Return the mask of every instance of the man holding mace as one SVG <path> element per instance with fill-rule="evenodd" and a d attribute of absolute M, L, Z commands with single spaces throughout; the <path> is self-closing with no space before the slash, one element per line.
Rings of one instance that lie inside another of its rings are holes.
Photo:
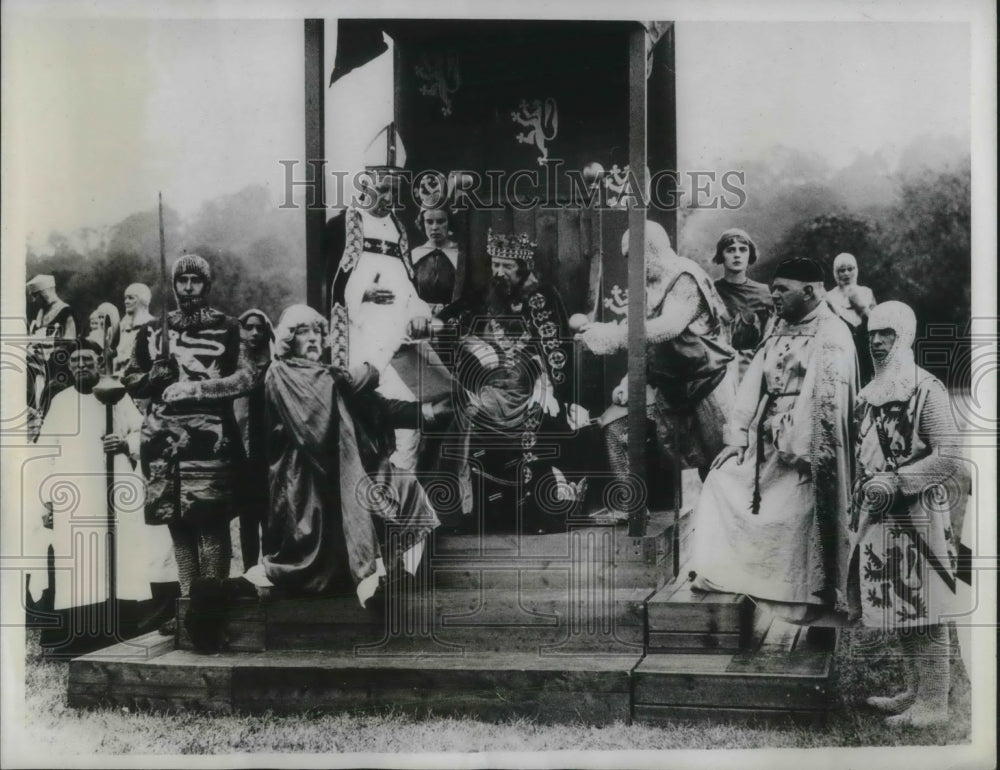
<path fill-rule="evenodd" d="M 164 548 L 170 548 L 142 519 L 143 479 L 137 470 L 142 418 L 128 395 L 109 401 L 99 392 L 101 348 L 94 340 L 81 340 L 68 357 L 74 386 L 57 394 L 41 428 L 38 445 L 59 449 L 57 453 L 28 465 L 35 482 L 26 482 L 25 488 L 37 489 L 42 503 L 42 514 L 30 523 L 40 550 L 51 542 L 56 561 L 53 609 L 62 617 L 59 627 L 43 631 L 43 646 L 78 652 L 113 642 L 107 626 L 97 629 L 94 620 L 103 614 L 98 608 L 112 596 L 119 600 L 142 602 L 166 591 L 166 584 L 176 579 L 164 565 Z M 116 577 L 113 590 L 109 590 L 107 565 L 112 554 L 106 549 L 110 504 L 113 521 L 115 562 L 109 573 Z M 29 590 L 39 595 L 45 575 L 41 570 L 30 575 Z M 95 546 L 80 553 L 79 546 L 88 542 Z M 70 485 L 74 494 L 64 494 Z"/>

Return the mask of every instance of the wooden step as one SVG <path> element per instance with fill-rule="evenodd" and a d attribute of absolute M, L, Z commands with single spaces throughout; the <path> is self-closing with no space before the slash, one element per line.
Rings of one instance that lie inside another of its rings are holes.
<path fill-rule="evenodd" d="M 241 600 L 226 608 L 221 618 L 229 651 L 300 650 L 353 650 L 360 647 L 420 650 L 429 653 L 454 647 L 471 652 L 507 650 L 536 651 L 540 649 L 589 650 L 597 652 L 636 652 L 642 649 L 645 626 L 645 600 L 651 592 L 647 589 L 601 590 L 601 586 L 591 585 L 571 589 L 473 590 L 441 590 L 394 597 L 379 611 L 362 608 L 354 597 L 279 600 L 275 601 Z M 184 624 L 189 607 L 189 600 L 181 600 L 179 607 L 179 648 L 193 649 Z"/>
<path fill-rule="evenodd" d="M 420 716 L 436 715 L 469 716 L 495 722 L 519 715 L 545 722 L 579 722 L 598 725 L 630 720 L 630 675 L 640 655 L 550 656 L 511 652 L 442 656 L 419 655 L 360 657 L 352 653 L 276 651 L 203 655 L 174 649 L 148 658 L 118 655 L 116 647 L 70 661 L 68 701 L 71 707 L 113 706 L 211 711 L 220 713 L 272 711 L 286 714 L 308 710 L 365 712 L 388 708 Z"/>
<path fill-rule="evenodd" d="M 658 588 L 672 577 L 671 529 L 673 517 L 664 514 L 643 538 L 630 538 L 624 526 L 582 527 L 558 534 L 524 536 L 512 535 L 453 535 L 436 537 L 432 543 L 425 563 L 432 585 L 437 589 L 496 590 L 564 589 L 571 585 L 587 585 L 598 583 L 619 588 Z"/>
<path fill-rule="evenodd" d="M 685 577 L 666 585 L 647 601 L 647 651 L 651 653 L 734 653 L 749 643 L 748 633 L 752 623 L 753 604 L 745 595 L 691 590 L 691 578 Z"/>
<path fill-rule="evenodd" d="M 428 567 L 435 589 L 515 591 L 519 590 L 548 589 L 567 590 L 570 585 L 585 585 L 598 584 L 616 588 L 644 587 L 653 590 L 663 586 L 672 577 L 669 559 L 653 564 L 631 562 L 622 564 L 590 563 L 560 559 L 533 559 L 499 560 L 490 562 L 480 559 L 454 560 L 446 564 L 433 564 Z"/>
<path fill-rule="evenodd" d="M 571 559 L 589 544 L 608 549 L 617 563 L 628 562 L 658 563 L 671 551 L 673 528 L 676 516 L 672 510 L 651 513 L 645 536 L 629 537 L 626 522 L 602 522 L 599 517 L 571 521 L 567 532 L 547 534 L 522 533 L 492 534 L 468 534 L 458 535 L 442 533 L 434 538 L 430 550 L 432 564 L 446 564 L 453 558 L 482 557 L 488 559 Z"/>
<path fill-rule="evenodd" d="M 637 721 L 655 723 L 678 719 L 734 720 L 771 722 L 791 720 L 818 723 L 823 721 L 833 702 L 832 683 L 833 657 L 838 633 L 836 629 L 802 627 L 790 644 L 761 645 L 758 649 L 731 654 L 681 653 L 647 655 L 634 672 L 634 716 Z"/>

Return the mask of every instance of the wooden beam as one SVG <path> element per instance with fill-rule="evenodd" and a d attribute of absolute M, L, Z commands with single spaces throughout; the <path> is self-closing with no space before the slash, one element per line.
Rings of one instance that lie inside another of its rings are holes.
<path fill-rule="evenodd" d="M 648 114 L 647 119 L 648 135 L 656 138 L 649 148 L 649 166 L 652 174 L 664 171 L 677 171 L 677 161 L 675 41 L 676 25 L 671 22 L 651 51 L 652 61 L 652 70 L 648 80 Z M 667 208 L 656 206 L 650 208 L 650 218 L 662 224 L 676 249 L 678 243 L 677 220 L 677 207 Z M 661 178 L 657 186 L 660 203 L 669 204 L 672 192 L 675 196 L 680 190 L 667 178 Z"/>
<path fill-rule="evenodd" d="M 646 214 L 644 197 L 647 184 L 647 143 L 646 130 L 647 104 L 646 55 L 647 41 L 645 28 L 637 24 L 629 34 L 629 163 L 637 187 L 629 212 L 628 288 L 629 292 L 628 322 L 628 407 L 629 465 L 632 476 L 640 480 L 645 491 L 646 405 L 645 286 L 645 234 Z M 647 509 L 645 495 L 629 512 L 629 535 L 635 537 L 645 535 Z"/>
<path fill-rule="evenodd" d="M 324 181 L 325 141 L 324 105 L 326 86 L 326 76 L 324 60 L 324 21 L 320 19 L 305 19 L 304 24 L 305 147 L 305 174 L 307 179 L 314 179 L 312 194 L 307 193 L 305 215 L 306 241 L 306 298 L 309 305 L 325 316 L 330 308 L 323 308 L 323 294 L 326 256 L 324 249 L 326 216 Z"/>

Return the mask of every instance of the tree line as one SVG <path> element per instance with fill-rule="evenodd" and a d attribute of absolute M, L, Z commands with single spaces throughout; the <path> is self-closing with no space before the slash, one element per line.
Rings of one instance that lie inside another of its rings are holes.
<path fill-rule="evenodd" d="M 761 257 L 749 274 L 766 283 L 779 260 L 797 256 L 812 257 L 825 266 L 832 287 L 832 259 L 843 250 L 858 258 L 860 283 L 871 287 L 878 301 L 897 299 L 913 307 L 925 335 L 928 326 L 946 327 L 959 339 L 966 333 L 971 314 L 971 168 L 967 156 L 892 174 L 875 158 L 863 159 L 832 176 L 817 159 L 777 147 L 770 156 L 746 165 L 748 201 L 741 211 L 681 209 L 679 252 L 718 272 L 711 262 L 717 236 L 725 227 L 742 226 L 756 239 Z M 304 224 L 300 210 L 278 209 L 266 188 L 253 186 L 205 203 L 190 221 L 184 221 L 174 209 L 164 208 L 168 259 L 187 250 L 208 257 L 215 272 L 212 303 L 233 315 L 256 306 L 276 319 L 282 308 L 305 297 Z M 105 300 L 121 306 L 122 291 L 132 282 L 147 283 L 153 290 L 153 314 L 161 308 L 158 222 L 156 208 L 132 214 L 108 229 L 82 228 L 71 238 L 52 232 L 45 249 L 27 248 L 27 275 L 54 274 L 61 297 L 71 304 L 84 327 L 89 313 Z M 951 383 L 967 375 L 936 371 Z"/>

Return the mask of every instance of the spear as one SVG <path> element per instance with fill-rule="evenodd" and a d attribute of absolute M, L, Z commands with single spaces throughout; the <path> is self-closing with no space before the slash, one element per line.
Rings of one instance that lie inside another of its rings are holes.
<path fill-rule="evenodd" d="M 170 294 L 170 287 L 167 272 L 165 250 L 165 243 L 162 196 L 162 192 L 158 192 L 159 208 L 159 237 L 160 253 L 161 283 L 163 294 L 163 306 L 161 314 L 161 324 L 160 357 L 163 362 L 167 361 L 169 354 L 168 331 L 168 319 L 167 315 L 168 301 Z"/>

